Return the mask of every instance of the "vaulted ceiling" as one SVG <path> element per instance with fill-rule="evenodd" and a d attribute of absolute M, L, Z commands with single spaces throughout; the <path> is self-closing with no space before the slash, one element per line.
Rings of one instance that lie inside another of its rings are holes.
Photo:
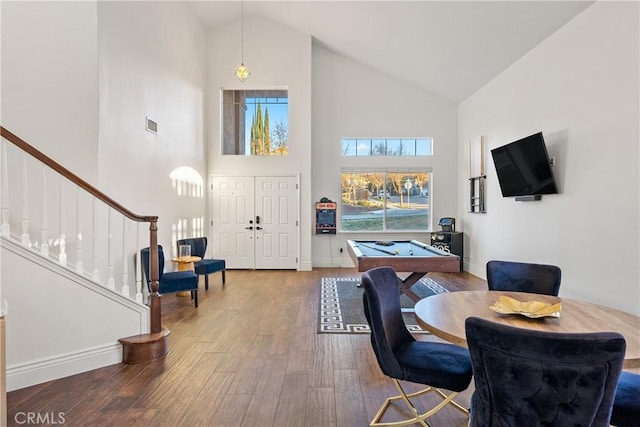
<path fill-rule="evenodd" d="M 240 18 L 243 7 L 245 16 L 255 15 L 264 17 L 310 35 L 316 43 L 330 50 L 458 103 L 467 98 L 518 59 L 590 5 L 592 1 L 378 1 L 295 1 L 233 1 L 197 1 L 189 2 L 205 26 L 209 27 Z"/>

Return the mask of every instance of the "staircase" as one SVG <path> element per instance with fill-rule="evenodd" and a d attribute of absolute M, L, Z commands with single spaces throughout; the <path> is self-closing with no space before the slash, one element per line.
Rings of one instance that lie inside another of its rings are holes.
<path fill-rule="evenodd" d="M 169 332 L 161 326 L 160 299 L 158 286 L 157 217 L 135 214 L 24 141 L 4 127 L 0 127 L 0 213 L 1 273 L 0 302 L 7 300 L 6 327 L 6 384 L 9 391 L 116 363 L 144 363 L 163 356 L 167 353 L 166 338 Z M 138 258 L 139 249 L 148 245 L 151 249 L 150 260 L 151 292 L 143 292 L 142 271 Z"/>

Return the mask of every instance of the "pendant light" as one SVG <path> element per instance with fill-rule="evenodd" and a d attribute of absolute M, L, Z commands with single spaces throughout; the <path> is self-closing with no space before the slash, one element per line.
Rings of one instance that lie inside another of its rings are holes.
<path fill-rule="evenodd" d="M 251 74 L 251 72 L 244 64 L 244 1 L 242 0 L 241 3 L 242 7 L 241 22 L 241 64 L 235 71 L 235 75 L 240 81 L 244 83 Z"/>

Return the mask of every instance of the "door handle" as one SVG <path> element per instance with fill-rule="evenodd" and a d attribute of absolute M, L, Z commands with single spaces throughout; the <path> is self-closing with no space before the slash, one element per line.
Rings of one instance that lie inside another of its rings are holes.
<path fill-rule="evenodd" d="M 244 228 L 248 230 L 253 230 L 253 227 L 251 226 L 247 227 Z"/>
<path fill-rule="evenodd" d="M 262 230 L 262 227 L 258 226 L 256 226 L 256 230 Z"/>

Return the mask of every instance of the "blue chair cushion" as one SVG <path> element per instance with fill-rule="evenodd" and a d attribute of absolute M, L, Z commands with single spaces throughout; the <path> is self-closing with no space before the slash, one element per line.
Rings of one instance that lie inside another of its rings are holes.
<path fill-rule="evenodd" d="M 197 289 L 198 282 L 196 274 L 192 271 L 179 271 L 175 272 L 164 272 L 160 286 L 159 293 L 168 293 L 195 290 Z"/>
<path fill-rule="evenodd" d="M 161 245 L 158 245 L 158 260 L 159 268 L 158 291 L 160 294 L 184 291 L 194 291 L 192 295 L 195 307 L 198 308 L 198 297 L 197 293 L 198 285 L 198 277 L 194 271 L 164 272 L 164 253 Z M 148 288 L 150 289 L 150 249 L 147 247 L 140 250 L 144 273 Z"/>
<path fill-rule="evenodd" d="M 629 372 L 622 371 L 618 383 L 615 395 L 611 419 L 610 423 L 615 426 L 624 427 L 640 427 L 640 375 Z"/>
<path fill-rule="evenodd" d="M 470 384 L 472 372 L 470 355 L 467 349 L 450 344 L 421 341 L 415 341 L 406 344 L 394 353 L 404 372 L 404 379 L 413 382 L 421 384 L 428 384 L 437 388 L 445 388 L 449 390 L 459 392 L 465 390 Z"/>
<path fill-rule="evenodd" d="M 225 260 L 217 259 L 204 259 L 200 261 L 194 263 L 195 273 L 200 275 L 204 274 L 207 275 L 218 271 L 225 270 L 226 266 Z"/>

